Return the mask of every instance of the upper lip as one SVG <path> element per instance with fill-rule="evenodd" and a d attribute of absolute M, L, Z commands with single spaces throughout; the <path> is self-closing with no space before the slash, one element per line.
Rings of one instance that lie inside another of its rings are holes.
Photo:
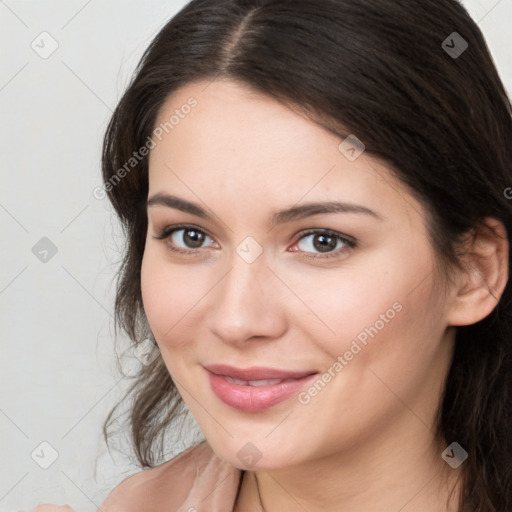
<path fill-rule="evenodd" d="M 215 374 L 234 378 L 247 381 L 273 379 L 279 379 L 283 380 L 291 378 L 299 378 L 318 373 L 314 371 L 292 371 L 263 367 L 253 367 L 245 369 L 238 368 L 231 366 L 222 364 L 205 366 L 207 370 Z"/>

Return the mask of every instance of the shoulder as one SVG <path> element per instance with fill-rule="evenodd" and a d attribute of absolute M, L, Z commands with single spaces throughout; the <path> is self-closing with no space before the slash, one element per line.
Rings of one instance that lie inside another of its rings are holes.
<path fill-rule="evenodd" d="M 189 477 L 191 467 L 198 463 L 206 462 L 212 455 L 211 449 L 203 442 L 184 451 L 168 461 L 152 468 L 146 469 L 128 477 L 116 486 L 98 508 L 98 512 L 127 512 L 139 510 L 148 510 L 148 504 L 151 503 L 151 508 L 157 510 L 160 499 L 165 501 L 169 507 L 169 499 L 179 500 L 180 490 L 185 490 L 184 482 L 182 477 L 188 473 Z M 180 486 L 171 485 L 174 476 L 180 478 Z M 145 506 L 140 508 L 141 503 Z"/>
<path fill-rule="evenodd" d="M 219 459 L 206 441 L 189 448 L 170 460 L 158 466 L 144 470 L 127 478 L 115 487 L 100 506 L 97 512 L 139 512 L 143 510 L 147 512 L 174 511 L 179 509 L 189 502 L 197 502 L 198 497 L 194 490 L 201 490 L 201 494 L 208 488 L 215 489 L 221 480 L 228 500 L 237 489 L 241 472 Z"/>

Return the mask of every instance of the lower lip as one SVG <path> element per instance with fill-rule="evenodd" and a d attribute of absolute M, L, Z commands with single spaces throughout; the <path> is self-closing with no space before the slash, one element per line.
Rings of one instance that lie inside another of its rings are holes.
<path fill-rule="evenodd" d="M 297 392 L 319 374 L 314 374 L 291 381 L 268 386 L 260 386 L 240 385 L 229 382 L 220 376 L 208 371 L 211 388 L 218 398 L 228 405 L 235 409 L 246 412 L 259 412 L 267 409 L 285 400 Z"/>

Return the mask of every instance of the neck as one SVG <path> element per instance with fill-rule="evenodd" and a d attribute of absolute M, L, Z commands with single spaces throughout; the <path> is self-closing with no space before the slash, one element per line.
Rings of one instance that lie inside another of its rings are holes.
<path fill-rule="evenodd" d="M 355 510 L 363 512 L 380 512 L 384 510 L 426 512 L 458 512 L 462 466 L 455 470 L 450 468 L 440 456 L 449 443 L 435 440 L 431 432 L 422 424 L 416 420 L 416 429 L 412 429 L 410 424 L 403 435 L 390 436 L 384 447 L 381 439 L 364 443 L 356 449 L 333 453 L 313 461 L 309 460 L 302 465 L 277 469 L 245 472 L 239 497 L 235 511 L 268 512 L 305 512 L 351 512 Z"/>

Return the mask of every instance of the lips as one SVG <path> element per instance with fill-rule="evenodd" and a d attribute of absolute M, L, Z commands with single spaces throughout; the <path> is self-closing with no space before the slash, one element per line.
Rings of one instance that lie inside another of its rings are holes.
<path fill-rule="evenodd" d="M 227 365 L 218 364 L 206 366 L 206 369 L 215 374 L 247 382 L 266 380 L 274 380 L 283 381 L 289 379 L 296 379 L 311 375 L 318 372 L 313 370 L 307 371 L 292 371 L 276 369 L 265 367 L 254 367 L 247 369 L 241 369 Z"/>
<path fill-rule="evenodd" d="M 259 367 L 255 367 L 248 369 L 240 369 L 225 365 L 211 365 L 206 368 L 210 385 L 213 392 L 222 402 L 235 409 L 246 412 L 260 412 L 289 398 L 309 383 L 318 373 L 311 371 L 291 371 Z"/>

